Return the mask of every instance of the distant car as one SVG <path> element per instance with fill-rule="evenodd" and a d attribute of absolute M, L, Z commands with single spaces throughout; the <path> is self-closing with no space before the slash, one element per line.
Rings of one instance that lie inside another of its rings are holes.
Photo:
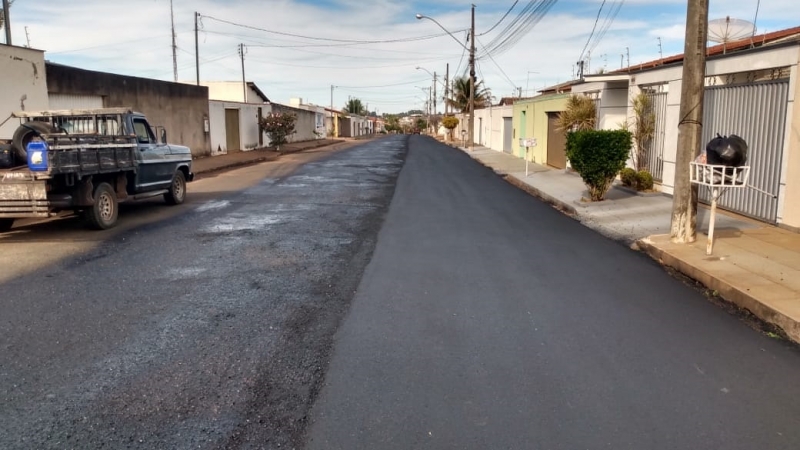
<path fill-rule="evenodd" d="M 418 129 L 414 129 L 413 132 L 413 134 L 420 134 L 420 130 Z"/>

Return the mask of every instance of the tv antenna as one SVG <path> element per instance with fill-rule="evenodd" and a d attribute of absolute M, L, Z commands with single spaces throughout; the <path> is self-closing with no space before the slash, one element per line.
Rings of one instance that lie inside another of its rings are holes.
<path fill-rule="evenodd" d="M 709 41 L 723 44 L 723 54 L 726 53 L 728 43 L 736 41 L 753 36 L 755 32 L 755 24 L 746 20 L 732 18 L 728 16 L 723 19 L 718 19 L 710 20 L 708 24 L 708 37 Z"/>

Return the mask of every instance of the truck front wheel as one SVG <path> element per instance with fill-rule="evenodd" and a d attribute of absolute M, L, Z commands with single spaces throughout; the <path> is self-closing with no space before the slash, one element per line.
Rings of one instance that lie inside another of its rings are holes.
<path fill-rule="evenodd" d="M 13 225 L 14 221 L 14 219 L 2 218 L 0 218 L 0 233 L 10 231 Z"/>
<path fill-rule="evenodd" d="M 116 225 L 118 214 L 118 205 L 116 193 L 108 183 L 101 183 L 94 189 L 94 205 L 83 212 L 88 225 L 93 229 L 102 230 L 109 229 Z"/>
<path fill-rule="evenodd" d="M 184 202 L 186 194 L 186 180 L 182 170 L 178 170 L 174 177 L 168 193 L 164 194 L 165 201 L 170 205 L 178 205 Z"/>

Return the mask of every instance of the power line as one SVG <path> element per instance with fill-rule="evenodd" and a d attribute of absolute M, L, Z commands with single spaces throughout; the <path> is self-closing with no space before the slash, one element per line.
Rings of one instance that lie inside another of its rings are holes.
<path fill-rule="evenodd" d="M 594 25 L 585 45 L 584 49 L 582 51 L 578 61 L 582 61 L 586 51 L 593 36 L 600 18 L 601 13 L 606 2 L 606 0 L 603 0 L 598 11 L 596 19 Z"/>
<path fill-rule="evenodd" d="M 392 87 L 420 83 L 424 83 L 430 79 L 424 79 L 416 81 L 408 82 L 404 82 L 392 84 L 379 85 L 369 86 L 357 86 L 353 87 L 343 86 L 337 86 L 338 88 L 347 89 L 356 89 L 375 88 Z"/>
<path fill-rule="evenodd" d="M 487 52 L 486 54 L 495 65 L 500 71 L 504 77 L 508 80 L 511 85 L 516 89 L 517 87 L 515 84 L 505 72 L 502 68 L 494 59 L 491 54 Z M 484 49 L 485 51 L 485 47 L 483 44 L 480 40 L 476 38 L 476 40 Z"/>
<path fill-rule="evenodd" d="M 508 10 L 501 18 L 497 23 L 488 30 L 484 32 L 477 35 L 478 36 L 484 36 L 484 35 L 489 33 L 495 29 L 500 23 L 502 23 L 509 14 L 518 3 L 519 0 L 515 0 L 511 6 Z"/>
<path fill-rule="evenodd" d="M 206 15 L 200 16 L 219 22 L 235 26 L 279 35 L 311 40 L 345 43 L 364 44 L 393 43 L 418 41 L 431 39 L 448 35 L 444 33 L 429 35 L 406 38 L 402 38 L 383 40 L 364 40 L 344 39 L 326 38 L 302 35 L 290 33 L 271 30 L 243 24 L 238 23 Z"/>
<path fill-rule="evenodd" d="M 531 0 L 509 24 L 491 41 L 487 44 L 486 49 L 487 53 L 499 54 L 506 51 L 512 47 L 534 27 L 549 11 L 557 2 L 557 0 Z"/>
<path fill-rule="evenodd" d="M 591 54 L 594 50 L 602 40 L 609 29 L 613 23 L 615 19 L 619 13 L 623 5 L 625 0 L 620 0 L 619 2 L 615 2 L 611 7 L 610 11 L 606 16 L 603 24 L 599 33 L 595 38 L 593 43 L 588 50 Z"/>

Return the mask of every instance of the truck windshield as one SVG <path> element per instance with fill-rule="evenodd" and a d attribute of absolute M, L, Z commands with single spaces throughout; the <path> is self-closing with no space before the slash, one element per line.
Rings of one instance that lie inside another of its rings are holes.
<path fill-rule="evenodd" d="M 146 121 L 142 119 L 134 119 L 133 122 L 134 131 L 136 135 L 137 139 L 141 143 L 155 143 L 155 138 L 151 129 Z"/>

